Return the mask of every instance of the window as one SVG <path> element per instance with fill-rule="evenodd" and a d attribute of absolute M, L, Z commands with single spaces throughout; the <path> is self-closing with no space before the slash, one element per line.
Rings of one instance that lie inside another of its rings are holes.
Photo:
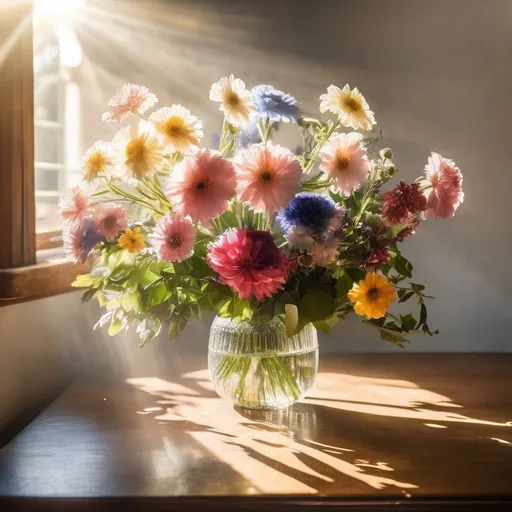
<path fill-rule="evenodd" d="M 71 27 L 58 25 L 52 22 L 45 23 L 45 18 L 39 15 L 37 9 L 34 16 L 34 106 L 35 128 L 34 136 L 36 219 L 36 233 L 52 233 L 63 229 L 57 215 L 58 200 L 68 188 L 79 181 L 80 94 L 77 69 L 81 61 L 81 48 Z"/>
<path fill-rule="evenodd" d="M 59 7 L 61 16 L 66 16 L 65 6 L 71 7 L 80 0 L 35 0 L 41 22 L 32 27 L 32 7 L 30 2 L 0 2 L 0 95 L 2 102 L 0 109 L 0 216 L 4 219 L 0 255 L 0 305 L 39 296 L 44 296 L 69 290 L 74 275 L 85 270 L 84 266 L 74 266 L 60 255 L 49 255 L 46 251 L 61 244 L 60 227 L 55 215 L 59 196 L 78 176 L 79 149 L 78 144 L 80 119 L 77 111 L 79 100 L 75 69 L 81 57 L 80 49 L 72 32 L 59 23 L 55 8 Z M 40 258 L 36 258 L 36 247 L 46 250 L 41 252 Z"/>

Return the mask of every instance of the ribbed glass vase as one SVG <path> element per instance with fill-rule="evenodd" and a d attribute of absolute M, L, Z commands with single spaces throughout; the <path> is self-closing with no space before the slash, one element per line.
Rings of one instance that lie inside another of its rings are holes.
<path fill-rule="evenodd" d="M 316 330 L 310 323 L 298 334 L 292 337 L 287 337 L 283 322 L 276 318 L 267 323 L 235 322 L 227 318 L 216 317 L 212 324 L 209 341 L 209 370 L 215 389 L 220 396 L 231 401 L 237 406 L 254 409 L 282 409 L 303 398 L 312 386 L 316 377 L 318 364 L 318 343 Z"/>

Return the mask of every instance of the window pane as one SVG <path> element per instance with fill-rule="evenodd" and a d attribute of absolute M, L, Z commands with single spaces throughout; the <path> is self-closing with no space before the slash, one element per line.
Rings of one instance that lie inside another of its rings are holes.
<path fill-rule="evenodd" d="M 70 185 L 77 183 L 80 155 L 82 150 L 80 146 L 80 118 L 79 114 L 80 90 L 78 86 L 78 78 L 72 66 L 80 64 L 79 60 L 69 61 L 70 49 L 76 53 L 76 40 L 68 14 L 64 16 L 52 10 L 65 3 L 44 3 L 44 9 L 38 9 L 39 5 L 36 1 L 34 21 L 34 85 L 35 165 L 36 231 L 41 232 L 63 228 L 57 216 L 57 210 L 59 199 Z"/>
<path fill-rule="evenodd" d="M 44 126 L 39 127 L 36 120 L 35 133 L 35 162 L 46 162 L 52 164 L 63 164 L 63 143 L 62 130 L 52 128 L 48 128 Z"/>

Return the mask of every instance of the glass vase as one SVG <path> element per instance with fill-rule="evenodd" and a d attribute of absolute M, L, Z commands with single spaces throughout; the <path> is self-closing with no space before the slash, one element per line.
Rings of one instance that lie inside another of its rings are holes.
<path fill-rule="evenodd" d="M 311 323 L 306 325 L 299 334 L 287 338 L 284 323 L 277 317 L 266 323 L 243 322 L 235 322 L 230 319 L 217 316 L 211 326 L 209 342 L 209 372 L 216 391 L 220 396 L 231 401 L 237 406 L 253 409 L 282 409 L 303 398 L 313 385 L 317 373 L 318 363 L 318 343 L 316 330 Z"/>

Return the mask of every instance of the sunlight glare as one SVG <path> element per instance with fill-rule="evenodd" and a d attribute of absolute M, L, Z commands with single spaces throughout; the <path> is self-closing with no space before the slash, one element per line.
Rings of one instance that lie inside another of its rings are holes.
<path fill-rule="evenodd" d="M 85 0 L 35 0 L 35 15 L 60 15 L 67 14 L 81 7 L 85 4 Z"/>

